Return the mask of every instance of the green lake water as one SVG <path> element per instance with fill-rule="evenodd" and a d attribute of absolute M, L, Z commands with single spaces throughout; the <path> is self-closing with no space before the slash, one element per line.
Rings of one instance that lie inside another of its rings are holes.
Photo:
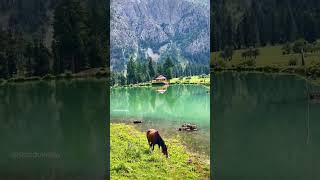
<path fill-rule="evenodd" d="M 237 180 L 241 179 L 250 180 L 313 180 L 320 179 L 320 173 L 319 169 L 320 165 L 320 104 L 308 102 L 307 95 L 307 90 L 312 91 L 320 90 L 320 88 L 308 84 L 302 79 L 296 76 L 288 75 L 268 75 L 260 73 L 236 73 L 226 72 L 216 74 L 214 80 L 215 88 L 213 89 L 212 100 L 213 138 L 213 143 L 211 144 L 213 161 L 215 167 L 213 175 L 215 179 L 232 180 Z"/>
<path fill-rule="evenodd" d="M 106 105 L 106 80 L 74 80 L 70 81 L 32 82 L 25 83 L 9 84 L 0 87 L 0 140 L 1 144 L 0 153 L 0 179 L 103 179 L 105 170 L 105 141 Z"/>
<path fill-rule="evenodd" d="M 110 105 L 111 123 L 118 123 L 120 122 L 132 124 L 133 120 L 142 120 L 143 123 L 134 125 L 142 131 L 146 131 L 151 128 L 157 129 L 164 138 L 178 135 L 182 138 L 183 142 L 189 150 L 208 156 L 210 151 L 210 102 L 209 89 L 203 86 L 197 85 L 173 85 L 166 88 L 160 87 L 143 87 L 121 88 L 111 88 Z M 184 123 L 195 123 L 198 127 L 198 131 L 192 132 L 181 132 L 177 130 Z"/>

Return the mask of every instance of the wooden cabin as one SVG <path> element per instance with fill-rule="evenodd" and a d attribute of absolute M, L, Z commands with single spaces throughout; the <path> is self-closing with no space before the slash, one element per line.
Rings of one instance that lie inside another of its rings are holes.
<path fill-rule="evenodd" d="M 159 75 L 159 76 L 155 78 L 152 82 L 153 85 L 168 85 L 169 84 L 166 77 L 162 75 Z"/>

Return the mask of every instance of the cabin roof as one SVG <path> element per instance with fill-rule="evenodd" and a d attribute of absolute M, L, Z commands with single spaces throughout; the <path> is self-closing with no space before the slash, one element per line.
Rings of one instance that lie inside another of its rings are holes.
<path fill-rule="evenodd" d="M 155 79 L 158 80 L 162 80 L 166 79 L 166 77 L 162 75 L 160 75 Z"/>

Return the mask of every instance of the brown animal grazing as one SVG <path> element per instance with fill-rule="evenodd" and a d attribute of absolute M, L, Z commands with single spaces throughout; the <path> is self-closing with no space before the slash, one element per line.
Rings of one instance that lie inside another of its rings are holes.
<path fill-rule="evenodd" d="M 162 149 L 162 153 L 168 158 L 167 146 L 166 146 L 164 141 L 161 137 L 158 131 L 154 129 L 150 129 L 147 131 L 147 135 L 148 143 L 150 147 L 150 149 L 152 145 L 152 150 L 154 150 L 154 145 L 158 144 L 160 150 L 160 145 Z"/>

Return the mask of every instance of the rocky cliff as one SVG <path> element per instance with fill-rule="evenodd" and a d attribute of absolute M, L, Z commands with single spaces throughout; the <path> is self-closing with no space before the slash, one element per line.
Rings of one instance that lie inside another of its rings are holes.
<path fill-rule="evenodd" d="M 110 35 L 111 47 L 111 66 L 112 70 L 117 71 L 125 70 L 126 64 L 130 56 L 143 62 L 147 57 L 151 57 L 156 62 L 162 62 L 165 58 L 170 57 L 176 63 L 183 65 L 187 63 L 208 64 L 209 58 L 209 43 L 210 39 L 209 30 L 209 0 L 124 0 L 120 1 L 116 0 L 111 0 L 111 19 L 110 26 L 111 30 Z"/>

